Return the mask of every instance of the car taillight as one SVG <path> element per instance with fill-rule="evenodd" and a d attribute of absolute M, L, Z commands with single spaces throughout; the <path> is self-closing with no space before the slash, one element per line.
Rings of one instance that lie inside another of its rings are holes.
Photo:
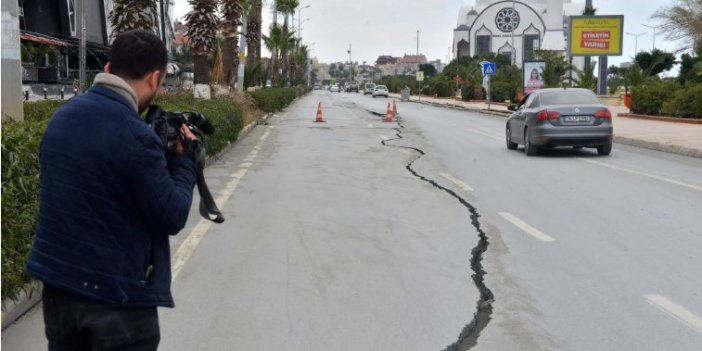
<path fill-rule="evenodd" d="M 594 115 L 596 118 L 611 119 L 611 112 L 607 109 L 601 109 L 603 110 L 598 110 Z"/>
<path fill-rule="evenodd" d="M 558 112 L 554 111 L 543 110 L 537 113 L 537 118 L 540 120 L 557 120 L 560 118 L 560 114 Z"/>

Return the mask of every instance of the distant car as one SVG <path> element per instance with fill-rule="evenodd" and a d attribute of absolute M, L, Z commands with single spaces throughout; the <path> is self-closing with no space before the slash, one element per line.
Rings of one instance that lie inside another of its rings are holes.
<path fill-rule="evenodd" d="M 525 154 L 529 156 L 537 155 L 542 148 L 547 148 L 563 146 L 596 148 L 599 155 L 609 155 L 612 149 L 613 129 L 610 111 L 603 105 L 592 91 L 586 89 L 570 88 L 554 88 L 537 90 L 528 95 L 517 105 L 510 105 L 508 109 L 515 112 L 506 120 L 506 144 L 508 149 L 513 150 L 520 144 L 524 145 Z"/>
<path fill-rule="evenodd" d="M 364 93 L 364 95 L 371 94 L 373 93 L 375 86 L 375 84 L 369 83 L 367 84 L 365 84 Z"/>
<path fill-rule="evenodd" d="M 387 98 L 389 93 L 389 92 L 386 86 L 384 85 L 376 85 L 374 88 L 372 95 L 372 97 L 383 96 Z"/>
<path fill-rule="evenodd" d="M 335 84 L 330 87 L 330 92 L 340 92 L 340 89 L 338 85 Z"/>
<path fill-rule="evenodd" d="M 353 92 L 357 93 L 359 92 L 359 88 L 357 83 L 356 82 L 352 82 L 348 84 L 347 84 L 346 88 L 346 92 Z"/>

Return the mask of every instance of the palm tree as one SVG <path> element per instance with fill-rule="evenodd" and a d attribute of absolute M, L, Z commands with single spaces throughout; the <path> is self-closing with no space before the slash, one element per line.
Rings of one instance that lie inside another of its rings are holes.
<path fill-rule="evenodd" d="M 289 18 L 295 11 L 299 5 L 299 0 L 278 0 L 277 4 L 278 6 L 278 11 L 282 13 L 285 17 L 283 28 L 283 36 L 287 37 L 289 33 Z M 282 73 L 284 79 L 288 78 L 287 74 L 289 70 L 289 65 L 288 54 L 290 47 L 285 43 L 281 49 Z"/>
<path fill-rule="evenodd" d="M 253 69 L 260 64 L 261 58 L 261 44 L 262 34 L 261 30 L 262 16 L 262 0 L 250 0 L 250 6 L 247 18 L 247 29 L 246 33 L 247 41 L 247 57 L 246 66 L 254 72 L 254 76 L 252 80 L 253 85 L 260 85 L 260 78 L 257 70 Z"/>
<path fill-rule="evenodd" d="M 110 13 L 110 22 L 113 29 L 112 36 L 115 37 L 119 34 L 129 30 L 136 29 L 148 30 L 153 32 L 157 22 L 157 17 L 156 2 L 153 0 L 115 0 L 113 9 Z"/>
<path fill-rule="evenodd" d="M 268 36 L 263 36 L 264 43 L 267 48 L 271 53 L 271 86 L 277 86 L 279 79 L 279 71 L 280 63 L 279 58 L 277 54 L 281 48 L 283 41 L 283 32 L 280 26 L 276 25 L 273 25 Z"/>
<path fill-rule="evenodd" d="M 224 78 L 226 83 L 233 87 L 237 80 L 238 67 L 239 61 L 238 27 L 242 24 L 242 20 L 244 0 L 221 0 L 221 4 L 222 20 L 221 24 L 222 32 L 224 38 L 223 47 Z"/>
<path fill-rule="evenodd" d="M 218 20 L 215 12 L 217 3 L 216 0 L 189 0 L 192 10 L 184 17 L 188 24 L 188 35 L 191 39 L 193 49 L 194 63 L 194 84 L 210 84 L 210 68 L 208 64 L 208 56 L 215 48 L 216 33 L 218 24 Z"/>

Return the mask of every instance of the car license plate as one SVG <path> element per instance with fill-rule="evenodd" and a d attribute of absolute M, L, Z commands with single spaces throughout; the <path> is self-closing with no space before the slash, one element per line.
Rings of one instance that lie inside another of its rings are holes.
<path fill-rule="evenodd" d="M 576 123 L 581 122 L 590 122 L 591 120 L 591 116 L 565 116 L 564 119 L 565 122 L 574 122 Z"/>

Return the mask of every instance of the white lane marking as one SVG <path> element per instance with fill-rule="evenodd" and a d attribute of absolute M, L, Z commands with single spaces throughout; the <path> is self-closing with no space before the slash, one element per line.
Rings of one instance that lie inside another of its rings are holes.
<path fill-rule="evenodd" d="M 472 192 L 474 189 L 469 186 L 459 179 L 455 178 L 455 177 L 448 173 L 441 173 L 440 175 L 446 179 L 453 183 L 463 190 L 467 192 Z"/>
<path fill-rule="evenodd" d="M 702 191 L 702 186 L 692 184 L 656 175 L 648 173 L 638 171 L 618 166 L 612 165 L 602 162 L 583 158 L 579 158 L 581 161 L 601 166 L 620 171 L 638 175 L 654 179 L 672 184 L 689 188 L 698 191 Z"/>
<path fill-rule="evenodd" d="M 499 212 L 498 214 L 517 227 L 522 230 L 531 235 L 537 239 L 544 242 L 552 242 L 557 240 L 546 234 L 531 226 L 522 220 L 515 216 L 509 213 L 505 212 Z"/>
<path fill-rule="evenodd" d="M 388 137 L 384 135 L 380 135 L 380 138 L 384 141 L 390 140 L 389 139 Z"/>
<path fill-rule="evenodd" d="M 191 231 L 180 245 L 174 254 L 171 261 L 172 271 L 172 282 L 176 279 L 182 269 L 210 228 L 213 222 L 202 218 L 195 227 Z M 240 169 L 231 176 L 231 179 L 220 193 L 220 195 L 215 199 L 215 203 L 221 208 L 223 208 L 247 172 L 252 163 L 245 162 L 241 164 Z M 254 147 L 252 152 L 247 156 L 246 160 L 254 161 L 261 147 L 261 143 L 267 139 L 270 134 L 270 127 L 261 137 L 259 143 Z"/>
<path fill-rule="evenodd" d="M 500 140 L 503 140 L 504 136 L 498 132 L 493 131 L 485 128 L 480 128 L 480 130 L 486 134 L 489 134 L 495 137 L 500 138 Z"/>
<path fill-rule="evenodd" d="M 494 139 L 502 141 L 503 139 L 502 137 L 498 137 L 494 135 L 486 133 L 481 131 L 475 130 L 470 130 L 470 131 L 475 133 L 478 134 Z"/>
<path fill-rule="evenodd" d="M 374 128 L 373 124 L 368 123 L 370 124 L 367 125 L 367 127 L 372 129 L 373 128 Z"/>
<path fill-rule="evenodd" d="M 702 334 L 702 318 L 696 315 L 682 306 L 670 300 L 663 296 L 655 294 L 648 294 L 643 296 L 647 302 L 658 309 L 663 312 L 696 331 Z"/>

